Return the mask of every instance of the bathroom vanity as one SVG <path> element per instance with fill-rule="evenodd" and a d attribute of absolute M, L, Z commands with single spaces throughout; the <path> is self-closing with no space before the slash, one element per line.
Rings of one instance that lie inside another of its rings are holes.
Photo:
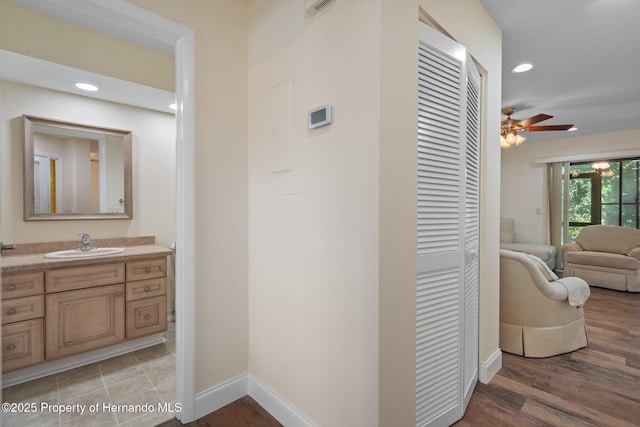
<path fill-rule="evenodd" d="M 83 355 L 90 355 L 85 363 L 107 357 L 162 342 L 162 332 L 167 329 L 167 256 L 174 254 L 171 250 L 151 244 L 123 245 L 125 251 L 115 254 L 92 257 L 57 259 L 46 258 L 42 252 L 17 255 L 2 256 L 2 352 L 3 374 L 31 367 L 40 368 L 26 373 L 27 378 L 39 376 L 50 367 L 51 373 L 83 364 Z M 120 239 L 119 243 L 154 242 L 153 238 L 138 240 Z M 155 340 L 143 339 L 155 335 Z"/>

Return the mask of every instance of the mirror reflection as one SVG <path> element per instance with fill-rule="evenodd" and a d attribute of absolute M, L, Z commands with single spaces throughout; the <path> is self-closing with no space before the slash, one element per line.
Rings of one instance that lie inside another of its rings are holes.
<path fill-rule="evenodd" d="M 25 134 L 25 220 L 56 219 L 88 219 L 131 218 L 131 132 L 58 121 L 23 115 Z"/>

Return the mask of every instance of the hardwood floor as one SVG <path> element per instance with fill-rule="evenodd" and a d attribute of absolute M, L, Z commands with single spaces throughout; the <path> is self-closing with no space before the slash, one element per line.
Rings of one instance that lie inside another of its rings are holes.
<path fill-rule="evenodd" d="M 246 396 L 226 406 L 191 423 L 186 424 L 186 426 L 199 427 L 281 427 L 282 425 L 249 396 Z M 157 426 L 158 427 L 181 427 L 185 425 L 176 419 L 172 419 Z"/>
<path fill-rule="evenodd" d="M 589 346 L 572 353 L 541 359 L 524 358 L 503 352 L 503 368 L 488 385 L 478 384 L 463 419 L 454 425 L 459 427 L 474 426 L 603 426 L 640 426 L 640 293 L 629 293 L 591 287 L 591 296 L 585 306 L 585 316 L 588 328 Z"/>
<path fill-rule="evenodd" d="M 458 427 L 501 426 L 604 426 L 608 427 L 629 426 L 640 426 L 640 293 L 629 293 L 591 287 L 591 296 L 584 308 L 590 343 L 588 347 L 571 353 L 543 359 L 524 358 L 503 352 L 503 369 L 486 385 L 478 383 L 463 419 L 454 424 Z M 269 427 L 281 425 L 249 396 L 245 397 L 188 425 L 202 427 L 239 427 L 252 426 Z M 177 427 L 183 425 L 175 419 L 164 423 L 158 427 Z"/>

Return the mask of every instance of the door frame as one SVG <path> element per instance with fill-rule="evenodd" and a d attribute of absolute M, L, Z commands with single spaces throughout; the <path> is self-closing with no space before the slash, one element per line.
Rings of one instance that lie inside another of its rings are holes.
<path fill-rule="evenodd" d="M 195 38 L 193 29 L 123 0 L 50 0 L 43 2 L 36 0 L 13 0 L 18 4 L 130 41 L 167 52 L 174 52 L 175 61 L 176 129 L 176 241 L 175 264 L 176 304 L 176 402 L 182 403 L 182 410 L 174 415 L 184 423 L 195 421 L 195 211 L 194 138 L 195 95 L 194 88 Z"/>

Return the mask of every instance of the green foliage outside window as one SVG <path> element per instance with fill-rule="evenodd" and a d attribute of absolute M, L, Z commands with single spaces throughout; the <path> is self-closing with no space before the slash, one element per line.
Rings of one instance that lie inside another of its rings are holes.
<path fill-rule="evenodd" d="M 570 223 L 569 236 L 573 240 L 584 226 L 592 224 L 619 225 L 635 228 L 639 228 L 639 178 L 638 167 L 639 163 L 637 159 L 627 159 L 619 161 L 610 161 L 610 168 L 596 172 L 590 164 L 571 164 L 569 173 L 571 177 L 569 184 L 569 207 L 568 218 Z"/>

